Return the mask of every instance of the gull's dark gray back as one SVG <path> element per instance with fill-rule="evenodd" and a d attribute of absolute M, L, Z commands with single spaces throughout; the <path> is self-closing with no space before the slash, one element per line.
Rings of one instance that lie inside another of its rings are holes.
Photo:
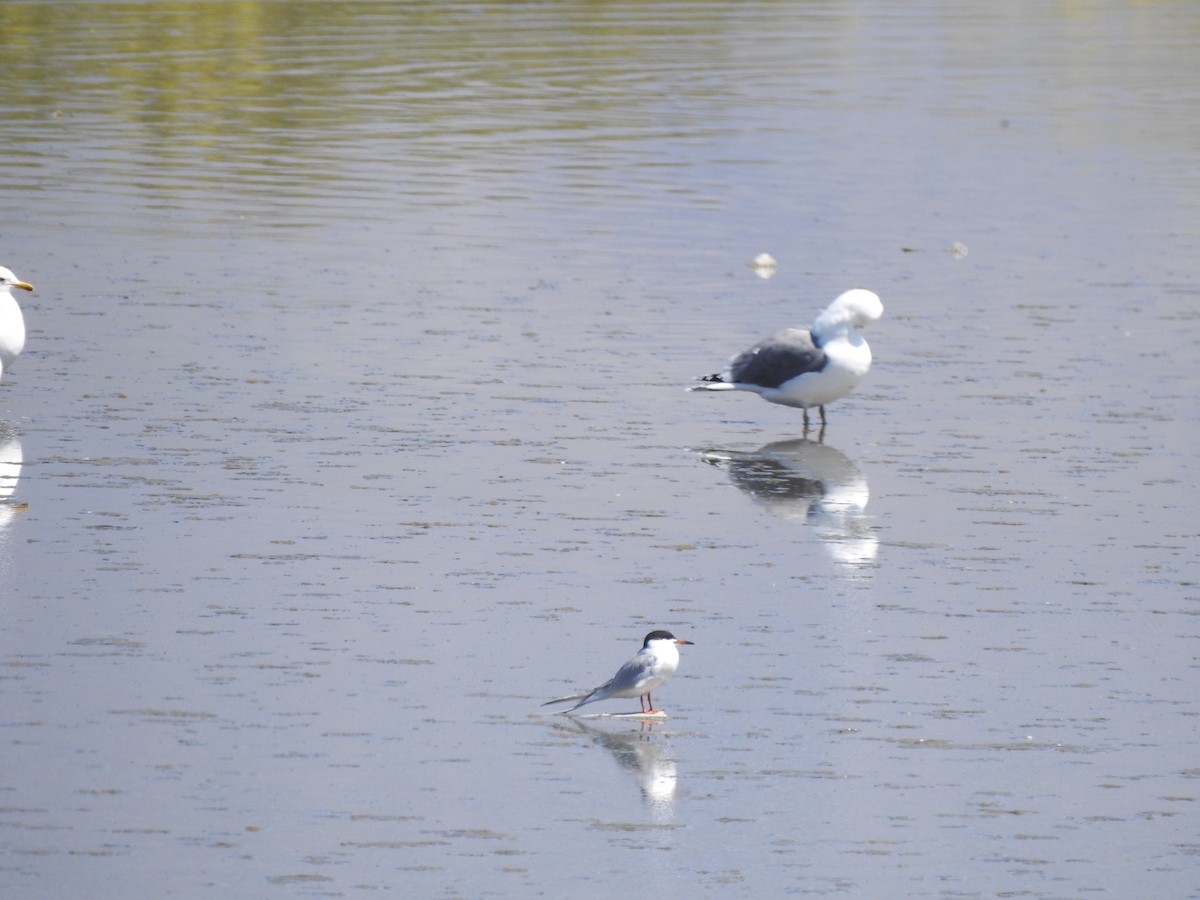
<path fill-rule="evenodd" d="M 818 372 L 824 367 L 826 360 L 825 354 L 814 342 L 807 328 L 790 328 L 760 342 L 737 356 L 730 365 L 730 374 L 734 382 L 748 383 L 771 388 L 776 388 L 791 379 L 807 372 Z"/>

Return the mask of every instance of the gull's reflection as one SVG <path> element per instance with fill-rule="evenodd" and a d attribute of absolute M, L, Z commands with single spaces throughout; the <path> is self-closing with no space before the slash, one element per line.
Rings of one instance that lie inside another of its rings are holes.
<path fill-rule="evenodd" d="M 11 498 L 17 486 L 23 461 L 22 447 L 19 440 L 4 425 L 0 423 L 0 543 L 4 538 L 4 530 L 20 507 L 11 503 Z"/>
<path fill-rule="evenodd" d="M 861 567 L 873 561 L 877 555 L 878 541 L 865 513 L 870 491 L 866 479 L 855 463 L 840 451 L 826 444 L 805 438 L 768 444 L 753 452 L 709 450 L 700 453 L 701 459 L 726 471 L 734 485 L 752 497 L 773 514 L 783 519 L 812 525 L 826 548 L 835 561 L 849 568 Z"/>
<path fill-rule="evenodd" d="M 12 498 L 17 486 L 23 461 L 22 447 L 18 438 L 4 423 L 0 422 L 0 584 L 9 582 L 9 574 L 13 563 L 9 546 L 10 538 L 10 522 L 23 505 L 13 503 Z"/>
<path fill-rule="evenodd" d="M 610 731 L 598 726 L 586 723 L 577 717 L 567 717 L 567 722 L 557 720 L 551 723 L 557 729 L 565 733 L 581 732 L 609 752 L 621 767 L 635 776 L 645 802 L 654 810 L 657 818 L 669 818 L 673 811 L 678 783 L 677 764 L 659 735 L 654 735 L 653 730 L 657 723 L 642 720 L 639 731 Z"/>

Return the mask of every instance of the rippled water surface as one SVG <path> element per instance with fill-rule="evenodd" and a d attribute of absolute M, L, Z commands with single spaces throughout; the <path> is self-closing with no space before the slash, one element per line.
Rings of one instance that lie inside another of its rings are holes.
<path fill-rule="evenodd" d="M 1200 894 L 1200 566 L 1196 563 L 1200 367 L 1200 8 L 1190 2 L 1025 5 L 873 2 L 453 3 L 179 2 L 45 3 L 0 3 L 5 72 L 0 101 L 0 261 L 29 282 L 26 353 L 0 383 L 0 738 L 0 888 L 11 897 L 605 897 L 636 890 L 650 896 L 1182 897 Z M 756 339 L 812 316 L 853 285 L 878 291 L 887 311 L 868 334 L 876 365 L 855 394 L 830 406 L 828 429 L 804 434 L 797 412 L 745 395 L 689 395 L 683 388 Z M 653 627 L 690 639 L 679 674 L 655 695 L 668 720 L 547 716 L 540 702 L 605 679 Z M 770 279 L 746 265 L 760 251 L 780 261 Z"/>

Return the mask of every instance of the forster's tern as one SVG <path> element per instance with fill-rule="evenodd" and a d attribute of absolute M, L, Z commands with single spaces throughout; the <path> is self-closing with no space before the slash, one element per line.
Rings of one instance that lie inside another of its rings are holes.
<path fill-rule="evenodd" d="M 638 697 L 643 713 L 655 713 L 650 695 L 652 691 L 664 684 L 677 669 L 680 659 L 677 645 L 689 645 L 694 642 L 675 638 L 669 631 L 657 630 L 646 634 L 642 649 L 620 668 L 612 678 L 595 689 L 549 701 L 542 706 L 574 701 L 579 701 L 562 712 L 570 712 L 588 703 L 611 698 L 627 698 Z"/>
<path fill-rule="evenodd" d="M 24 347 L 26 332 L 21 310 L 11 292 L 12 288 L 33 291 L 32 285 L 19 279 L 15 274 L 6 268 L 0 266 L 0 377 L 9 369 Z"/>
<path fill-rule="evenodd" d="M 739 390 L 755 392 L 770 402 L 800 408 L 804 411 L 804 426 L 809 426 L 808 408 L 819 408 L 821 423 L 825 424 L 825 405 L 849 393 L 869 370 L 872 359 L 870 348 L 857 330 L 878 320 L 884 311 L 880 298 L 869 290 L 855 289 L 843 293 L 821 313 L 811 327 L 788 328 L 733 357 L 723 372 L 706 376 L 688 390 L 723 391 Z"/>

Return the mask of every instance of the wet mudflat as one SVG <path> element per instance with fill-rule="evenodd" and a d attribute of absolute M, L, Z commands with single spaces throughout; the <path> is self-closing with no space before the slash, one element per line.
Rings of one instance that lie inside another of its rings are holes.
<path fill-rule="evenodd" d="M 0 6 L 6 44 L 0 261 L 30 281 L 27 352 L 0 384 L 0 578 L 3 582 L 0 883 L 12 896 L 608 896 L 622 884 L 663 896 L 1186 896 L 1197 893 L 1197 349 L 1200 344 L 1200 165 L 1196 160 L 1199 12 L 1187 3 L 968 13 L 944 4 L 681 3 L 516 5 L 145 3 L 78 8 L 18 2 Z M 876 366 L 856 393 L 830 407 L 827 431 L 803 433 L 798 413 L 748 396 L 686 394 L 689 381 L 780 326 L 806 323 L 844 288 L 876 290 L 887 312 L 868 333 Z M 696 642 L 656 699 L 671 715 L 663 722 L 547 716 L 541 701 L 601 682 L 657 626 Z M 781 263 L 767 280 L 746 265 L 764 250 Z"/>

